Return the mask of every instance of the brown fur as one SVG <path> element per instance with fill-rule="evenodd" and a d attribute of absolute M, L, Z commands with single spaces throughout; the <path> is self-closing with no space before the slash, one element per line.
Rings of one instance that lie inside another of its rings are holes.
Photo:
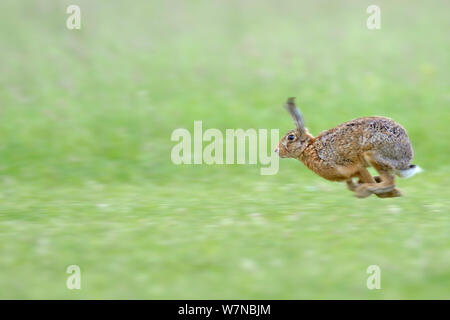
<path fill-rule="evenodd" d="M 411 167 L 413 152 L 410 141 L 405 129 L 400 125 L 389 118 L 376 116 L 359 118 L 344 123 L 334 128 L 324 131 L 314 138 L 303 126 L 303 118 L 296 108 L 292 97 L 287 101 L 287 107 L 294 119 L 297 128 L 288 132 L 280 141 L 277 150 L 282 158 L 295 158 L 301 161 L 311 170 L 323 178 L 333 181 L 346 181 L 349 189 L 355 192 L 356 197 L 364 197 L 374 194 L 382 198 L 400 196 L 400 191 L 395 188 L 394 173 L 400 170 L 406 170 Z M 379 173 L 379 177 L 372 177 L 366 168 L 370 166 L 374 167 Z M 359 178 L 358 184 L 353 182 L 352 178 Z M 292 136 L 296 136 L 292 141 L 287 138 Z"/>

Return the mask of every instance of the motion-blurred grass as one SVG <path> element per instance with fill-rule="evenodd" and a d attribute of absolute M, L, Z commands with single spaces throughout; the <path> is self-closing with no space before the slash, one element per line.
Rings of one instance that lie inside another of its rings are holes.
<path fill-rule="evenodd" d="M 450 298 L 450 189 L 448 185 L 450 144 L 448 2 L 444 1 L 199 1 L 6 1 L 0 3 L 0 298 L 266 298 L 270 299 L 329 298 Z M 295 160 L 281 160 L 278 175 L 260 176 L 258 166 L 175 166 L 170 159 L 172 130 L 183 127 L 192 130 L 194 120 L 203 120 L 204 128 L 279 128 L 282 133 L 292 128 L 292 122 L 281 106 L 286 96 L 297 96 L 310 131 L 315 134 L 352 118 L 378 114 L 394 118 L 408 130 L 416 153 L 414 162 L 426 170 L 412 179 L 397 181 L 405 198 L 357 200 L 343 185 L 322 180 Z M 79 4 L 82 11 L 82 30 L 69 31 L 65 26 L 67 5 Z M 381 6 L 382 30 L 371 31 L 366 28 L 366 7 L 372 3 Z M 81 266 L 82 290 L 66 289 L 66 266 L 74 264 Z M 380 265 L 382 290 L 366 289 L 367 266 Z"/>

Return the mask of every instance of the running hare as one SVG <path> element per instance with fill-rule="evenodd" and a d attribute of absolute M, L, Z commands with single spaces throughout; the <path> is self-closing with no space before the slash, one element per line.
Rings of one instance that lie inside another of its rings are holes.
<path fill-rule="evenodd" d="M 323 132 L 316 137 L 312 136 L 304 126 L 303 119 L 294 102 L 294 98 L 289 98 L 285 106 L 293 118 L 297 128 L 290 131 L 282 138 L 276 150 L 281 158 L 295 158 L 301 161 L 311 170 L 323 178 L 333 181 L 345 181 L 349 189 L 355 192 L 356 197 L 364 198 L 374 194 L 382 198 L 402 196 L 401 192 L 395 188 L 394 174 L 403 177 L 409 177 L 421 171 L 419 167 L 410 163 L 413 156 L 413 152 L 409 138 L 404 128 L 389 118 L 375 116 L 355 119 Z M 379 175 L 373 178 L 367 169 L 370 165 L 378 171 Z M 356 184 L 353 178 L 359 178 Z"/>

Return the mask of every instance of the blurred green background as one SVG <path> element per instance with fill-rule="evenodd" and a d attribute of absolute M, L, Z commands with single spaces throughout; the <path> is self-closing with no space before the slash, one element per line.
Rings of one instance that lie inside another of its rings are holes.
<path fill-rule="evenodd" d="M 177 298 L 340 299 L 450 298 L 450 189 L 448 184 L 450 140 L 449 43 L 449 1 L 171 1 L 50 1 L 1 1 L 0 10 L 0 298 L 38 299 L 121 298 L 148 299 Z M 393 118 L 408 130 L 416 155 L 413 162 L 423 167 L 426 172 L 397 184 L 406 196 L 392 199 L 356 199 L 342 184 L 324 181 L 294 159 L 281 159 L 278 175 L 261 176 L 257 165 L 175 166 L 170 159 L 172 131 L 177 128 L 193 129 L 193 120 L 203 120 L 203 128 L 280 128 L 280 135 L 292 128 L 292 121 L 281 106 L 287 96 L 296 96 L 310 132 L 314 134 L 359 116 L 381 115 Z M 81 6 L 81 30 L 66 29 L 66 7 L 72 3 Z M 366 7 L 372 3 L 381 6 L 381 30 L 366 29 Z M 81 267 L 82 290 L 66 289 L 66 267 L 75 264 Z M 378 265 L 381 269 L 381 290 L 367 290 L 367 266 Z"/>

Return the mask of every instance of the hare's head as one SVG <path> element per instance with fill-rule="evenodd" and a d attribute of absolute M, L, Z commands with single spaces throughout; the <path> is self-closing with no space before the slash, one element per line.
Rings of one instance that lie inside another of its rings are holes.
<path fill-rule="evenodd" d="M 296 129 L 289 131 L 280 141 L 276 150 L 281 158 L 298 158 L 304 150 L 310 141 L 313 137 L 309 134 L 307 130 L 304 126 L 303 119 L 302 115 L 296 107 L 294 102 L 295 98 L 289 98 L 286 103 L 286 108 L 291 115 L 293 119 L 296 126 Z"/>

